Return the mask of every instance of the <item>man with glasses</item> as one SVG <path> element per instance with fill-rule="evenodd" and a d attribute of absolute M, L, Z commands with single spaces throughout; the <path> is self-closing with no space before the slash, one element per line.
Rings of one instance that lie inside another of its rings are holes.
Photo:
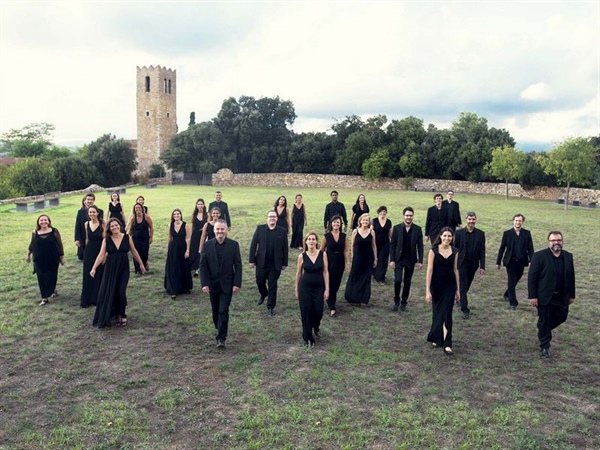
<path fill-rule="evenodd" d="M 277 213 L 271 209 L 267 214 L 267 223 L 257 227 L 251 242 L 249 260 L 250 266 L 256 269 L 256 282 L 260 296 L 256 305 L 262 305 L 267 298 L 267 307 L 269 316 L 274 316 L 277 296 L 277 283 L 281 273 L 288 266 L 288 244 L 287 233 L 285 229 L 277 226 Z"/>
<path fill-rule="evenodd" d="M 538 316 L 538 335 L 542 357 L 549 358 L 550 354 L 549 348 L 552 337 L 552 330 L 566 321 L 569 310 L 569 305 L 575 301 L 575 276 L 573 258 L 572 254 L 563 250 L 563 237 L 561 231 L 551 231 L 548 235 L 548 248 L 535 253 L 532 260 L 528 276 L 528 296 L 532 305 L 537 308 Z"/>
<path fill-rule="evenodd" d="M 413 223 L 414 211 L 412 207 L 408 206 L 403 211 L 404 220 L 401 224 L 394 226 L 392 233 L 390 251 L 390 266 L 394 271 L 394 304 L 391 309 L 396 312 L 400 306 L 401 311 L 406 311 L 409 294 L 411 286 L 411 282 L 415 267 L 420 270 L 423 264 L 423 236 L 421 228 Z M 400 291 L 403 281 L 404 287 L 400 298 Z"/>

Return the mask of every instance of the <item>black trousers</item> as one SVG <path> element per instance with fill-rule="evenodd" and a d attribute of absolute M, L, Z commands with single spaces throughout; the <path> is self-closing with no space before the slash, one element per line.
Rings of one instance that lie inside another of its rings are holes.
<path fill-rule="evenodd" d="M 209 292 L 212 310 L 212 314 L 213 322 L 217 331 L 216 339 L 226 340 L 228 331 L 229 309 L 232 298 L 232 293 L 225 293 L 221 292 L 217 293 Z"/>
<path fill-rule="evenodd" d="M 465 260 L 462 265 L 459 269 L 460 293 L 460 307 L 463 312 L 470 312 L 470 309 L 468 307 L 468 298 L 467 294 L 478 268 L 478 263 L 470 260 Z"/>
<path fill-rule="evenodd" d="M 400 303 L 400 290 L 403 281 L 404 285 L 402 291 L 402 295 L 401 297 L 403 306 L 406 305 L 410 292 L 412 278 L 414 271 L 414 265 L 404 265 L 401 263 L 397 263 L 394 270 L 394 301 L 396 304 Z"/>
<path fill-rule="evenodd" d="M 516 291 L 515 293 L 516 286 L 522 277 L 524 272 L 525 264 L 521 261 L 516 260 L 512 260 L 506 265 L 507 277 L 507 289 L 504 294 L 506 298 L 507 296 L 510 305 L 518 306 L 518 301 L 516 297 Z"/>
<path fill-rule="evenodd" d="M 267 308 L 272 309 L 276 307 L 277 293 L 277 283 L 281 273 L 281 271 L 271 267 L 260 268 L 256 267 L 256 282 L 261 298 L 267 298 Z"/>
<path fill-rule="evenodd" d="M 566 321 L 569 309 L 568 305 L 556 304 L 551 303 L 544 306 L 538 304 L 537 311 L 538 309 L 538 337 L 541 348 L 549 348 L 552 337 L 552 330 Z"/>

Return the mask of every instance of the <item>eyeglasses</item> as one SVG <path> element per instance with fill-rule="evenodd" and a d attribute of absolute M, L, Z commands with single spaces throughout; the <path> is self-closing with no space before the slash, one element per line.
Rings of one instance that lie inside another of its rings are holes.
<path fill-rule="evenodd" d="M 557 242 L 561 242 L 564 240 L 562 239 L 550 239 L 549 242 L 554 242 L 552 243 Z"/>

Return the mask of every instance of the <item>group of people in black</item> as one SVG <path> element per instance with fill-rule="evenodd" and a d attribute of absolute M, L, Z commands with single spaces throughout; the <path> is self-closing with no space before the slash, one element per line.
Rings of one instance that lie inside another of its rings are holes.
<path fill-rule="evenodd" d="M 345 206 L 338 199 L 338 191 L 332 191 L 324 213 L 325 232 L 321 242 L 315 232 L 303 233 L 308 218 L 301 194 L 297 194 L 290 213 L 285 196 L 280 196 L 268 212 L 266 224 L 257 226 L 250 245 L 249 264 L 255 271 L 256 284 L 259 292 L 258 305 L 266 304 L 268 316 L 276 315 L 277 287 L 281 272 L 287 268 L 290 248 L 302 250 L 297 259 L 294 296 L 299 300 L 304 343 L 312 347 L 320 335 L 320 326 L 326 302 L 332 319 L 337 316 L 336 301 L 344 273 L 348 274 L 344 297 L 352 305 L 369 305 L 372 279 L 385 285 L 388 265 L 393 270 L 394 282 L 393 311 L 407 311 L 413 271 L 423 269 L 424 240 L 433 243 L 427 255 L 426 300 L 432 304 L 432 324 L 427 339 L 433 347 L 439 347 L 452 356 L 452 313 L 455 302 L 460 305 L 463 319 L 470 319 L 468 292 L 476 273 L 485 274 L 485 233 L 476 227 L 477 215 L 467 211 L 463 228 L 459 205 L 449 190 L 446 201 L 441 194 L 435 194 L 433 206 L 428 209 L 424 231 L 413 222 L 414 210 L 410 207 L 403 208 L 403 222 L 392 227 L 385 205 L 377 208 L 377 218 L 371 219 L 366 198 L 361 193 L 352 208 L 351 235 L 347 236 L 348 221 Z M 132 253 L 136 273 L 142 274 L 148 271 L 148 256 L 154 228 L 142 195 L 138 198 L 127 222 L 118 194 L 113 192 L 109 206 L 110 216 L 105 225 L 102 210 L 94 205 L 94 194 L 86 194 L 77 215 L 75 227 L 75 244 L 84 266 L 81 307 L 96 306 L 93 323 L 99 327 L 127 324 L 126 290 L 129 278 L 128 252 Z M 179 208 L 171 213 L 164 283 L 165 290 L 173 298 L 192 289 L 192 277 L 199 276 L 202 291 L 210 296 L 217 346 L 224 349 L 228 333 L 229 309 L 233 295 L 241 289 L 242 267 L 239 244 L 226 236 L 231 227 L 231 215 L 219 190 L 207 209 L 203 198 L 197 200 L 190 224 L 186 224 Z M 504 231 L 495 266 L 505 265 L 508 279 L 504 298 L 512 310 L 518 306 L 515 289 L 526 267 L 530 265 L 528 280 L 529 298 L 538 311 L 538 336 L 543 357 L 550 357 L 551 331 L 567 319 L 569 305 L 575 300 L 575 278 L 572 254 L 563 250 L 562 232 L 552 231 L 548 236 L 548 248 L 534 254 L 531 232 L 523 228 L 524 216 L 517 213 L 513 218 L 513 228 Z M 45 305 L 55 296 L 58 265 L 64 263 L 64 250 L 59 231 L 52 227 L 49 216 L 45 214 L 38 217 L 26 260 L 30 263 L 32 255 L 42 298 L 41 305 Z M 292 238 L 288 246 L 288 235 L 291 230 Z"/>

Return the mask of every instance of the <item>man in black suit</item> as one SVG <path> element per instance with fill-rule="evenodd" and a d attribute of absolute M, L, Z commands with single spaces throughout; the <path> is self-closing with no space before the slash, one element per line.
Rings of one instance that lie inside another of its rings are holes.
<path fill-rule="evenodd" d="M 326 231 L 328 227 L 329 221 L 334 215 L 339 215 L 343 222 L 343 232 L 346 232 L 348 223 L 346 210 L 344 204 L 338 201 L 338 192 L 334 189 L 330 194 L 332 201 L 326 205 L 324 216 L 324 227 Z"/>
<path fill-rule="evenodd" d="M 274 316 L 277 296 L 277 283 L 281 273 L 288 266 L 288 246 L 287 233 L 285 229 L 276 225 L 277 219 L 277 213 L 272 210 L 267 213 L 267 224 L 259 225 L 256 230 L 252 239 L 250 249 L 249 261 L 252 268 L 256 268 L 256 281 L 260 296 L 256 305 L 261 305 L 267 297 L 267 307 L 269 316 Z"/>
<path fill-rule="evenodd" d="M 448 218 L 447 214 L 448 210 L 442 206 L 443 198 L 442 194 L 438 193 L 433 196 L 435 204 L 427 210 L 425 230 L 425 240 L 430 241 L 433 245 L 442 228 L 448 225 Z"/>
<path fill-rule="evenodd" d="M 394 304 L 391 309 L 396 312 L 400 306 L 401 311 L 406 311 L 409 294 L 411 286 L 411 282 L 415 267 L 420 270 L 423 264 L 423 236 L 421 228 L 413 223 L 414 213 L 413 207 L 405 207 L 403 211 L 404 220 L 402 224 L 394 226 L 392 233 L 390 251 L 390 266 L 394 271 Z M 400 289 L 403 281 L 404 285 L 400 303 Z"/>
<path fill-rule="evenodd" d="M 83 256 L 86 240 L 85 222 L 89 221 L 88 210 L 90 206 L 94 205 L 95 199 L 95 195 L 92 193 L 87 193 L 83 200 L 82 206 L 77 213 L 74 232 L 74 242 L 77 247 L 77 255 L 79 260 L 83 260 Z M 99 219 L 103 219 L 103 210 L 99 208 Z"/>
<path fill-rule="evenodd" d="M 470 310 L 468 307 L 468 301 L 467 294 L 478 268 L 480 275 L 485 275 L 485 232 L 475 228 L 477 218 L 475 212 L 466 212 L 466 227 L 458 230 L 455 234 L 455 242 L 454 246 L 458 249 L 458 263 L 460 290 L 460 303 L 463 319 L 469 319 L 470 315 Z"/>
<path fill-rule="evenodd" d="M 200 271 L 202 291 L 209 294 L 211 303 L 213 322 L 217 331 L 216 339 L 218 348 L 225 348 L 225 343 L 228 331 L 229 309 L 233 295 L 240 291 L 242 283 L 242 269 L 241 256 L 238 242 L 227 238 L 227 223 L 220 218 L 214 225 L 215 238 L 206 242 L 201 255 L 200 266 Z"/>
<path fill-rule="evenodd" d="M 543 357 L 550 358 L 549 350 L 552 337 L 552 330 L 566 321 L 569 310 L 569 305 L 575 301 L 575 274 L 572 254 L 563 250 L 563 237 L 561 231 L 551 231 L 548 235 L 548 248 L 535 253 L 532 260 L 528 276 L 528 296 L 533 306 L 537 307 L 538 315 L 538 336 Z"/>
<path fill-rule="evenodd" d="M 208 211 L 211 211 L 215 207 L 219 208 L 220 212 L 220 218 L 226 221 L 226 223 L 229 230 L 231 227 L 231 219 L 230 214 L 228 210 L 228 206 L 226 202 L 222 201 L 222 195 L 221 191 L 215 191 L 215 200 L 209 204 Z"/>
<path fill-rule="evenodd" d="M 521 228 L 526 218 L 521 214 L 517 214 L 513 216 L 513 228 L 504 232 L 498 253 L 496 263 L 496 268 L 500 269 L 501 261 L 506 268 L 507 274 L 507 289 L 504 294 L 504 299 L 509 301 L 509 308 L 515 310 L 518 304 L 515 289 L 523 274 L 524 268 L 528 266 L 534 253 L 534 249 L 531 234 L 528 230 Z"/>
<path fill-rule="evenodd" d="M 448 226 L 454 230 L 462 227 L 462 223 L 460 211 L 459 207 L 459 203 L 453 200 L 454 191 L 450 189 L 447 192 L 447 199 L 443 203 L 443 207 L 447 209 L 447 216 Z"/>

